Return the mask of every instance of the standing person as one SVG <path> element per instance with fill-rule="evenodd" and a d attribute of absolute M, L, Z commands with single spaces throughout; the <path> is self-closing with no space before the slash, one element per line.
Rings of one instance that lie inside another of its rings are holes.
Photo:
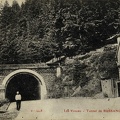
<path fill-rule="evenodd" d="M 15 94 L 16 105 L 16 109 L 19 110 L 20 110 L 21 106 L 21 96 L 18 90 L 16 96 Z"/>

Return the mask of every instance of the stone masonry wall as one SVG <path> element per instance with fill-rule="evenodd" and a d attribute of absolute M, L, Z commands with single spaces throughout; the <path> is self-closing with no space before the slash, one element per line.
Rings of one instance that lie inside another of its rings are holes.
<path fill-rule="evenodd" d="M 1 85 L 5 77 L 10 74 L 10 73 L 16 71 L 14 70 L 27 69 L 32 70 L 36 72 L 42 76 L 45 82 L 46 87 L 49 94 L 49 89 L 51 89 L 53 87 L 55 79 L 56 79 L 56 67 L 42 66 L 39 65 L 41 64 L 36 64 L 38 65 L 34 64 L 28 65 L 30 64 L 26 65 L 0 65 L 0 85 Z"/>

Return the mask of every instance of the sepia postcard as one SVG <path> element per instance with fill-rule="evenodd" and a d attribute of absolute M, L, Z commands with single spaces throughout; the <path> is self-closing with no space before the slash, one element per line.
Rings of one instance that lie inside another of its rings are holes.
<path fill-rule="evenodd" d="M 120 49 L 120 0 L 0 0 L 0 120 L 119 120 L 120 116 Z"/>

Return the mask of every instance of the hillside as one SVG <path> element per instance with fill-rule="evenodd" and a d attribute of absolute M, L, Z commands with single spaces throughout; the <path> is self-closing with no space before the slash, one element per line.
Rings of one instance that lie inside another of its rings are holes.
<path fill-rule="evenodd" d="M 92 51 L 83 55 L 78 55 L 73 58 L 66 58 L 65 63 L 63 68 L 64 74 L 62 77 L 62 83 L 64 87 L 69 86 L 70 96 L 75 96 L 94 97 L 105 97 L 101 94 L 100 93 L 102 92 L 101 87 L 101 80 L 108 79 L 113 79 L 117 80 L 118 78 L 118 70 L 116 60 L 116 44 L 112 44 L 110 45 L 106 45 L 106 46 L 99 49 L 97 49 L 94 51 Z M 67 80 L 66 78 L 65 76 L 67 76 Z"/>
<path fill-rule="evenodd" d="M 46 63 L 50 64 L 51 59 L 63 57 L 64 58 L 60 58 L 66 61 L 61 64 L 63 71 L 62 79 L 59 78 L 55 83 L 52 89 L 55 93 L 60 95 L 64 92 L 66 96 L 95 96 L 96 94 L 101 92 L 100 80 L 109 79 L 118 79 L 118 73 L 116 61 L 116 49 L 115 45 L 109 45 L 105 46 L 111 37 L 115 35 L 120 33 L 120 0 L 56 0 L 26 0 L 20 6 L 16 0 L 13 1 L 12 5 L 9 5 L 9 2 L 6 0 L 5 3 L 0 10 L 0 64 L 25 64 Z"/>
<path fill-rule="evenodd" d="M 106 45 L 107 39 L 116 34 L 119 34 L 120 30 L 120 23 L 119 21 L 120 17 L 119 13 L 120 5 L 120 0 L 89 0 L 73 0 L 25 0 L 25 2 L 20 5 L 18 4 L 17 0 L 13 1 L 12 5 L 9 5 L 9 2 L 6 0 L 0 11 L 0 64 L 22 64 L 35 63 L 46 62 L 50 60 L 55 57 L 65 56 L 66 57 L 70 57 L 85 53 L 96 49 L 102 46 Z"/>

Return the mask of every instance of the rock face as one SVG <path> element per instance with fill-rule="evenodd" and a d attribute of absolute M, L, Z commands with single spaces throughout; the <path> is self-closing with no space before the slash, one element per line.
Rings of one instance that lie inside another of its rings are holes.
<path fill-rule="evenodd" d="M 74 64 L 77 58 L 77 61 L 79 61 L 79 64 L 84 64 L 82 65 L 86 66 L 81 69 L 80 67 L 80 71 L 84 72 L 86 76 L 87 80 L 85 84 L 82 86 L 81 84 L 80 87 L 81 89 L 78 90 L 79 86 L 77 83 L 76 87 L 74 86 L 72 86 L 76 88 L 72 94 L 72 95 L 77 96 L 93 97 L 102 92 L 101 81 L 102 80 L 114 80 L 112 79 L 117 80 L 118 78 L 118 70 L 116 62 L 116 48 L 117 48 L 115 44 L 111 44 L 96 50 L 85 54 L 86 55 L 80 55 L 76 56 L 72 59 L 67 58 L 65 64 L 69 66 L 71 66 L 64 70 L 65 71 L 69 71 L 68 74 L 69 72 L 70 74 L 67 76 L 69 76 L 69 80 L 67 81 L 71 80 L 71 73 L 70 70 L 71 70 L 74 65 Z M 83 79 L 82 77 L 81 79 Z"/>

